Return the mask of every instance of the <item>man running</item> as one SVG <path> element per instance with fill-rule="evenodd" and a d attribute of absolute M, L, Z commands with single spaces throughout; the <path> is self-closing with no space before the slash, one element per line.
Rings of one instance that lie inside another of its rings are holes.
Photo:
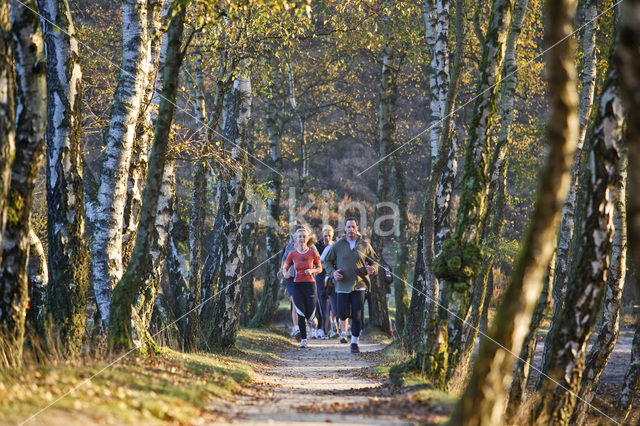
<path fill-rule="evenodd" d="M 359 353 L 358 341 L 362 326 L 361 322 L 366 290 L 370 284 L 368 276 L 377 273 L 377 257 L 371 246 L 358 232 L 358 220 L 354 217 L 348 217 L 345 222 L 345 237 L 330 246 L 324 261 L 325 272 L 333 277 L 337 294 L 338 314 L 341 320 L 346 320 L 350 310 L 352 319 L 351 334 L 351 353 Z"/>

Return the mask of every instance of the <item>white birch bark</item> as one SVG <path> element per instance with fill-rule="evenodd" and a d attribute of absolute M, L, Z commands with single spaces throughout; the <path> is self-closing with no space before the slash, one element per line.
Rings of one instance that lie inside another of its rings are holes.
<path fill-rule="evenodd" d="M 16 106 L 15 141 L 16 145 L 15 156 L 11 170 L 10 195 L 6 204 L 8 218 L 4 235 L 4 247 L 1 260 L 0 281 L 0 334 L 4 339 L 3 349 L 7 344 L 11 347 L 0 359 L 0 365 L 7 357 L 14 358 L 9 364 L 18 365 L 21 361 L 22 347 L 25 334 L 25 317 L 29 300 L 28 273 L 27 269 L 30 244 L 31 218 L 33 191 L 39 171 L 43 163 L 45 143 L 44 138 L 47 117 L 46 108 L 46 68 L 44 64 L 44 45 L 38 17 L 23 5 L 11 1 L 11 27 L 15 50 L 15 98 Z M 35 4 L 33 0 L 27 6 L 36 9 Z M 12 137 L 9 130 L 4 137 Z M 43 299 L 39 299 L 41 309 Z M 14 123 L 8 123 L 12 128 Z"/>
<path fill-rule="evenodd" d="M 166 168 L 171 168 L 171 160 L 167 158 L 171 129 L 174 118 L 179 72 L 182 62 L 182 37 L 184 29 L 185 7 L 178 5 L 169 25 L 163 83 L 153 148 L 150 157 L 149 170 L 145 187 L 140 221 L 142 225 L 138 228 L 133 254 L 122 279 L 114 289 L 111 305 L 111 321 L 109 327 L 108 342 L 113 349 L 127 349 L 133 347 L 135 337 L 132 325 L 135 320 L 134 304 L 143 285 L 139 278 L 149 274 L 149 270 L 155 267 L 154 262 L 156 219 L 158 209 L 162 207 L 163 199 L 162 194 Z"/>
<path fill-rule="evenodd" d="M 150 63 L 150 48 L 147 17 L 147 0 L 122 0 L 122 19 L 123 49 L 121 70 L 111 109 L 110 125 L 106 137 L 97 201 L 97 207 L 92 244 L 92 278 L 97 305 L 104 325 L 108 328 L 110 313 L 111 291 L 121 278 L 123 273 L 122 260 L 122 234 L 127 187 L 133 144 L 142 99 L 147 85 Z"/>
<path fill-rule="evenodd" d="M 235 169 L 228 178 L 223 181 L 223 189 L 226 193 L 225 202 L 218 207 L 222 210 L 223 231 L 221 237 L 225 239 L 221 246 L 219 291 L 217 295 L 213 321 L 208 339 L 211 348 L 228 348 L 234 345 L 238 326 L 241 286 L 239 274 L 241 270 L 240 223 L 244 201 L 248 162 L 246 150 L 252 98 L 251 87 L 251 82 L 248 77 L 240 76 L 234 83 L 231 95 L 233 99 L 233 108 L 230 112 L 231 116 L 225 125 L 225 135 L 235 143 L 231 156 L 235 164 Z"/>
<path fill-rule="evenodd" d="M 11 179 L 11 169 L 15 151 L 16 138 L 14 121 L 16 116 L 15 93 L 14 58 L 11 27 L 10 8 L 8 0 L 3 0 L 0 4 L 0 247 L 4 246 L 3 242 L 7 217 L 7 204 Z M 2 258 L 2 253 L 0 253 L 0 261 Z"/>
<path fill-rule="evenodd" d="M 627 266 L 626 259 L 626 190 L 626 164 L 625 153 L 621 149 L 620 172 L 618 178 L 615 203 L 614 232 L 611 250 L 611 261 L 608 273 L 605 299 L 603 305 L 601 325 L 597 339 L 587 355 L 584 371 L 575 409 L 570 424 L 584 424 L 586 420 L 589 406 L 593 400 L 601 378 L 619 336 L 619 329 L 621 304 Z"/>
<path fill-rule="evenodd" d="M 47 151 L 47 185 L 49 282 L 45 307 L 45 317 L 60 327 L 65 353 L 70 356 L 79 352 L 85 327 L 86 296 L 88 283 L 88 249 L 84 236 L 84 208 L 82 176 L 81 144 L 82 116 L 81 111 L 82 75 L 79 57 L 79 48 L 67 0 L 37 0 L 38 10 L 44 19 L 41 23 L 45 42 L 45 54 L 47 62 L 48 118 L 46 135 Z"/>
<path fill-rule="evenodd" d="M 586 201 L 583 224 L 579 236 L 580 251 L 576 255 L 576 273 L 568 283 L 565 303 L 554 332 L 546 338 L 550 340 L 546 363 L 542 368 L 549 378 L 542 383 L 541 400 L 536 411 L 536 418 L 540 421 L 550 421 L 556 424 L 569 424 L 575 405 L 584 369 L 587 344 L 592 333 L 604 295 L 613 231 L 613 196 L 615 179 L 618 173 L 619 148 L 624 120 L 624 116 L 616 69 L 611 67 L 604 86 L 590 144 L 593 148 L 589 154 L 585 187 Z"/>
<path fill-rule="evenodd" d="M 561 202 L 566 194 L 570 178 L 569 174 L 570 162 L 573 157 L 578 128 L 577 113 L 577 96 L 575 92 L 575 74 L 570 43 L 558 44 L 549 54 L 550 92 L 554 97 L 551 101 L 552 108 L 550 115 L 548 134 L 550 149 L 541 177 L 540 188 L 530 227 L 526 234 L 519 259 L 493 323 L 488 338 L 482 341 L 471 379 L 451 419 L 452 424 L 496 425 L 504 422 L 505 389 L 509 382 L 513 360 L 512 353 L 519 353 L 528 330 L 531 316 L 540 294 L 543 279 L 553 252 L 552 243 L 556 235 Z M 564 39 L 570 32 L 575 1 L 549 1 L 548 6 L 551 19 L 548 36 L 549 43 Z M 485 45 L 490 39 L 491 29 L 486 38 Z"/>
<path fill-rule="evenodd" d="M 619 67 L 623 100 L 627 111 L 627 126 L 625 136 L 625 144 L 628 150 L 629 161 L 628 176 L 629 194 L 638 194 L 640 187 L 640 59 L 638 55 L 638 51 L 640 44 L 640 0 L 629 0 L 621 3 L 620 8 L 619 20 L 620 36 L 616 47 L 615 60 Z M 622 421 L 627 419 L 640 385 L 640 322 L 638 320 L 632 346 L 631 358 L 619 398 L 618 411 L 622 414 L 618 417 Z M 631 261 L 634 265 L 640 265 L 640 197 L 632 196 L 627 199 L 627 219 L 629 250 Z M 640 283 L 636 281 L 636 289 L 640 292 Z"/>
<path fill-rule="evenodd" d="M 148 4 L 147 18 L 148 24 L 148 39 L 150 59 L 149 73 L 144 93 L 142 97 L 132 150 L 127 187 L 127 193 L 123 215 L 122 244 L 122 267 L 126 267 L 131 255 L 135 241 L 143 198 L 143 192 L 148 166 L 148 158 L 150 145 L 153 135 L 153 128 L 152 115 L 158 106 L 152 102 L 158 88 L 157 83 L 162 65 L 160 61 L 160 52 L 164 31 L 162 25 L 166 20 L 170 4 L 169 0 L 164 0 L 164 6 L 160 7 L 160 0 L 147 0 Z"/>
<path fill-rule="evenodd" d="M 29 236 L 29 242 L 30 246 L 27 270 L 28 278 L 29 300 L 29 306 L 27 310 L 27 332 L 34 333 L 40 333 L 43 317 L 42 317 L 44 306 L 46 289 L 48 282 L 48 277 L 47 258 L 44 249 L 40 240 L 33 229 L 30 229 Z"/>
<path fill-rule="evenodd" d="M 563 205 L 562 218 L 557 243 L 557 250 L 553 290 L 554 303 L 551 329 L 555 328 L 555 322 L 562 308 L 565 295 L 568 276 L 568 265 L 570 246 L 574 234 L 575 222 L 575 212 L 579 177 L 583 171 L 582 152 L 589 118 L 593 104 L 596 73 L 596 48 L 595 37 L 597 22 L 595 18 L 597 14 L 597 0 L 587 0 L 585 7 L 585 19 L 587 23 L 584 30 L 583 41 L 584 60 L 583 65 L 583 72 L 581 77 L 582 87 L 580 96 L 579 119 L 579 130 L 574 164 L 571 171 L 572 181 L 566 198 Z M 544 358 L 547 354 L 547 343 L 545 342 Z"/>

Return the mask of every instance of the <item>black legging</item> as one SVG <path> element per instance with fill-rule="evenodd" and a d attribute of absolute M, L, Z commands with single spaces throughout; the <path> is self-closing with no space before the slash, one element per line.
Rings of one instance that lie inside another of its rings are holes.
<path fill-rule="evenodd" d="M 350 312 L 352 321 L 351 328 L 351 335 L 359 338 L 362 327 L 361 323 L 365 298 L 365 291 L 353 291 L 349 293 L 338 293 L 337 295 L 338 313 L 339 317 L 342 321 L 346 320 Z"/>
<path fill-rule="evenodd" d="M 298 315 L 298 324 L 300 331 L 301 339 L 307 339 L 306 320 L 311 321 L 314 317 L 316 313 L 316 287 L 315 282 L 293 282 L 293 297 L 294 307 Z"/>

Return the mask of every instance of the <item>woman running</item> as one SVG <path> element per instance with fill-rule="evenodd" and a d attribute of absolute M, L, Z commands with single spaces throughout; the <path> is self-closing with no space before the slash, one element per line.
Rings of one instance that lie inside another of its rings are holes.
<path fill-rule="evenodd" d="M 298 315 L 298 324 L 301 336 L 300 347 L 303 348 L 307 346 L 307 331 L 306 322 L 311 320 L 315 317 L 316 297 L 316 288 L 314 274 L 320 273 L 322 269 L 318 253 L 308 246 L 310 238 L 309 231 L 305 228 L 298 228 L 294 234 L 295 248 L 287 257 L 282 266 L 282 273 L 285 278 L 291 278 L 291 272 L 289 269 L 293 264 L 295 271 L 292 293 L 294 306 Z"/>

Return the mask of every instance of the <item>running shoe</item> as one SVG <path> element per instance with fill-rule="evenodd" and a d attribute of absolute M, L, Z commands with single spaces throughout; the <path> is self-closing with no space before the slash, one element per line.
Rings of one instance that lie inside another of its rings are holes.
<path fill-rule="evenodd" d="M 294 337 L 299 343 L 301 340 L 301 334 L 299 329 L 300 328 L 296 326 L 294 330 Z"/>
<path fill-rule="evenodd" d="M 307 346 L 307 339 L 302 339 L 300 342 L 299 347 L 302 348 L 306 348 Z M 353 349 L 352 350 L 353 352 Z"/>
<path fill-rule="evenodd" d="M 317 329 L 313 328 L 311 328 L 311 339 L 316 339 L 317 337 Z"/>
<path fill-rule="evenodd" d="M 316 335 L 317 338 L 320 339 L 324 340 L 328 338 L 326 336 L 323 329 L 318 329 Z"/>
<path fill-rule="evenodd" d="M 360 351 L 357 343 L 351 343 L 350 348 L 350 352 L 353 354 L 360 353 Z"/>
<path fill-rule="evenodd" d="M 340 336 L 340 343 L 342 343 L 344 344 L 348 342 L 348 340 L 346 334 L 347 333 L 342 332 Z"/>
<path fill-rule="evenodd" d="M 338 336 L 338 333 L 337 333 L 332 329 L 330 332 L 328 337 L 330 338 L 334 338 Z"/>

